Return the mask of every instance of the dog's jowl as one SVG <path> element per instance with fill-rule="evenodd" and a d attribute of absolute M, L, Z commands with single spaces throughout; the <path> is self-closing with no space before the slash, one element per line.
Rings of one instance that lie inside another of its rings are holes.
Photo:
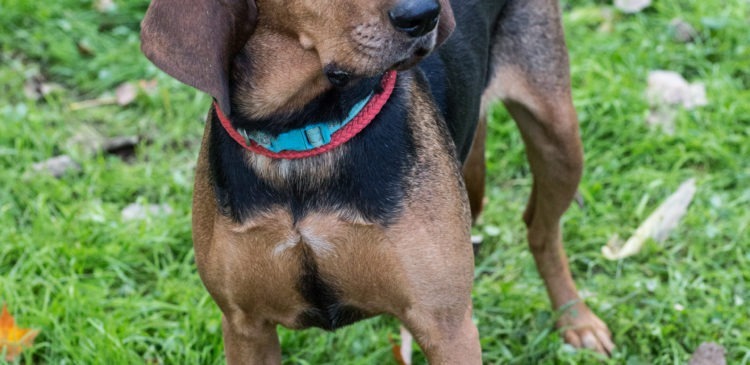
<path fill-rule="evenodd" d="M 143 52 L 160 68 L 177 79 L 211 95 L 215 99 L 207 121 L 196 172 L 193 205 L 193 234 L 196 260 L 202 280 L 223 313 L 223 332 L 228 363 L 258 364 L 282 362 L 276 327 L 334 329 L 377 314 L 395 315 L 411 331 L 431 364 L 480 364 L 479 334 L 472 320 L 471 292 L 474 261 L 470 236 L 471 221 L 481 212 L 484 186 L 485 107 L 498 100 L 506 105 L 523 135 L 534 180 L 525 216 L 529 244 L 555 310 L 565 309 L 558 324 L 567 343 L 609 354 L 614 346 L 608 328 L 580 301 L 562 247 L 559 219 L 571 203 L 580 179 L 583 159 L 575 111 L 571 99 L 567 54 L 556 0 L 167 0 L 153 0 L 142 26 Z"/>

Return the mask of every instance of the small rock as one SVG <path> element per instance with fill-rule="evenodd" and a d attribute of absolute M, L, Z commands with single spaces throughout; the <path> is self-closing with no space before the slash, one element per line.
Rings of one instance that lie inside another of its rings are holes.
<path fill-rule="evenodd" d="M 674 40 L 680 43 L 690 43 L 694 41 L 697 37 L 697 32 L 693 26 L 689 23 L 681 19 L 677 18 L 670 21 L 670 27 Z"/>
<path fill-rule="evenodd" d="M 62 177 L 65 173 L 75 171 L 80 171 L 81 167 L 67 155 L 62 155 L 60 156 L 54 157 L 42 162 L 32 165 L 32 169 L 36 172 L 41 172 L 48 173 L 57 178 Z"/>
<path fill-rule="evenodd" d="M 710 342 L 704 342 L 697 348 L 689 362 L 689 365 L 726 365 L 725 350 L 721 345 Z"/>
<path fill-rule="evenodd" d="M 153 205 L 155 204 L 145 205 L 138 203 L 133 203 L 124 208 L 121 213 L 122 220 L 127 221 L 144 220 L 152 216 L 160 216 L 171 215 L 173 211 L 172 207 L 167 204 Z"/>
<path fill-rule="evenodd" d="M 615 7 L 621 11 L 629 14 L 641 12 L 644 9 L 651 5 L 652 0 L 615 0 L 614 3 Z"/>

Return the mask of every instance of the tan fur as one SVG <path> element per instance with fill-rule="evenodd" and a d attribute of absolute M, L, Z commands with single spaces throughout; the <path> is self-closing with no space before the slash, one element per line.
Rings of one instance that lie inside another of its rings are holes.
<path fill-rule="evenodd" d="M 354 306 L 369 315 L 388 313 L 400 319 L 410 330 L 432 364 L 481 364 L 478 332 L 471 320 L 471 290 L 474 264 L 470 236 L 471 219 L 481 211 L 484 176 L 484 141 L 487 122 L 482 118 L 462 177 L 450 137 L 430 99 L 405 72 L 398 83 L 408 97 L 408 122 L 416 138 L 416 163 L 408 175 L 403 211 L 388 228 L 368 221 L 355 211 L 311 212 L 295 223 L 290 212 L 280 207 L 253 214 L 243 222 L 234 222 L 219 212 L 210 177 L 207 141 L 205 137 L 197 166 L 193 210 L 194 241 L 197 263 L 202 280 L 224 314 L 223 329 L 228 363 L 276 364 L 281 361 L 275 326 L 300 327 L 299 318 L 310 306 L 298 289 L 305 258 L 314 257 L 319 277 L 335 286 L 342 304 Z M 556 0 L 509 0 L 502 16 L 514 20 L 506 24 L 501 18 L 498 34 L 513 34 L 513 40 L 501 37 L 492 50 L 493 76 L 481 102 L 484 108 L 498 98 L 504 102 L 521 129 L 534 176 L 534 185 L 524 218 L 529 228 L 528 241 L 555 310 L 573 304 L 558 323 L 567 342 L 607 353 L 612 350 L 611 333 L 578 297 L 562 246 L 559 218 L 569 205 L 582 173 L 582 153 L 575 112 L 570 98 L 568 64 Z M 245 117 L 262 118 L 281 112 L 294 112 L 331 87 L 323 69 L 333 64 L 359 77 L 374 76 L 400 61 L 405 69 L 420 61 L 417 49 L 434 47 L 448 18 L 430 38 L 414 41 L 390 27 L 385 16 L 396 0 L 257 0 L 257 24 L 232 67 L 236 106 Z M 275 161 L 247 153 L 245 160 L 259 178 L 278 188 L 300 180 L 313 187 L 335 176 L 335 164 L 347 153 L 346 146 L 324 155 L 300 161 Z M 224 106 L 223 84 L 199 79 L 192 83 L 212 93 Z M 250 19 L 256 19 L 254 9 L 249 9 Z M 464 178 L 471 197 L 471 211 Z M 240 9 L 243 2 L 232 1 Z"/>
<path fill-rule="evenodd" d="M 387 313 L 402 319 L 435 363 L 454 363 L 469 353 L 477 365 L 480 357 L 476 329 L 471 321 L 470 293 L 473 275 L 473 255 L 469 236 L 470 216 L 465 191 L 447 132 L 436 121 L 439 115 L 427 102 L 429 96 L 417 89 L 410 80 L 402 80 L 401 85 L 409 85 L 412 100 L 408 123 L 421 138 L 417 140 L 418 160 L 410 174 L 404 211 L 397 222 L 388 228 L 372 224 L 353 214 L 343 213 L 312 213 L 293 225 L 290 214 L 281 208 L 236 224 L 218 213 L 208 178 L 207 148 L 204 142 L 197 166 L 194 207 L 194 236 L 197 263 L 204 283 L 226 316 L 225 335 L 230 346 L 241 339 L 269 339 L 270 323 L 278 323 L 291 328 L 298 327 L 296 320 L 309 305 L 296 289 L 299 280 L 302 256 L 307 253 L 314 255 L 321 278 L 335 285 L 345 304 L 352 305 L 371 315 Z M 273 357 L 267 350 L 250 352 L 246 348 L 237 350 L 256 359 Z M 456 346 L 464 350 L 455 353 Z"/>

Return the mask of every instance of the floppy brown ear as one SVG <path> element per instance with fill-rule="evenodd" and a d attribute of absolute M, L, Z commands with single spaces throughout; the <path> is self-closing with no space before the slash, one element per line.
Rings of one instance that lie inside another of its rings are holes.
<path fill-rule="evenodd" d="M 229 76 L 232 59 L 242 48 L 254 29 L 257 18 L 257 9 L 254 0 L 152 0 L 142 24 L 141 36 L 143 53 L 159 68 L 178 80 L 214 96 L 225 114 L 230 114 Z"/>
<path fill-rule="evenodd" d="M 446 41 L 455 29 L 456 24 L 452 8 L 449 0 L 440 0 L 441 8 L 441 12 L 438 26 L 437 43 L 436 47 L 439 46 Z"/>

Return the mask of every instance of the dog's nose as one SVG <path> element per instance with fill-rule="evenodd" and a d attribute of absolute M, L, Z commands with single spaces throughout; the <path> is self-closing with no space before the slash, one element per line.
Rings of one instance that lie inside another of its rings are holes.
<path fill-rule="evenodd" d="M 430 32 L 436 27 L 441 9 L 439 2 L 436 0 L 402 0 L 388 12 L 390 19 L 394 27 L 412 37 L 420 37 Z"/>

